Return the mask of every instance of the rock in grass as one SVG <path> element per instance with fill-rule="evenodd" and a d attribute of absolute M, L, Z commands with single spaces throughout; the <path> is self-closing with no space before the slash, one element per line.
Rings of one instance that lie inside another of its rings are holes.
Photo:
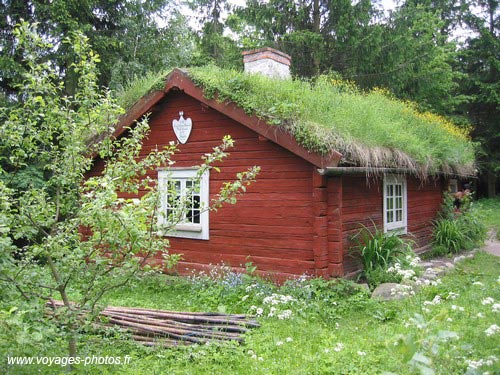
<path fill-rule="evenodd" d="M 387 301 L 390 300 L 399 300 L 403 298 L 403 296 L 399 293 L 397 293 L 398 287 L 399 289 L 400 284 L 396 283 L 383 283 L 379 285 L 378 285 L 373 292 L 371 297 L 375 299 L 376 298 Z"/>

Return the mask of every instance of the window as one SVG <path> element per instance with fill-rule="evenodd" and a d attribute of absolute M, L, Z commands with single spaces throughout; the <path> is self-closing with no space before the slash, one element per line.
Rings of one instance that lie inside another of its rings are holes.
<path fill-rule="evenodd" d="M 384 179 L 384 203 L 383 207 L 384 221 L 384 230 L 385 232 L 393 230 L 397 230 L 406 233 L 407 229 L 407 197 L 406 180 L 404 176 L 387 175 Z"/>
<path fill-rule="evenodd" d="M 197 173 L 197 169 L 170 169 L 170 170 L 158 170 L 158 185 L 161 196 L 161 209 L 158 221 L 160 228 L 170 223 L 176 223 L 173 232 L 168 234 L 169 236 L 208 240 L 209 238 L 209 214 L 208 210 L 209 202 L 209 171 L 205 172 L 199 181 L 195 181 Z"/>

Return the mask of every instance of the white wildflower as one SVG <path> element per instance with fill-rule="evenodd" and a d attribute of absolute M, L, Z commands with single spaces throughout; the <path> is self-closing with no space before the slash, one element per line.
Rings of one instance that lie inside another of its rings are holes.
<path fill-rule="evenodd" d="M 453 292 L 449 292 L 447 299 L 455 299 L 460 295 L 458 294 Z"/>
<path fill-rule="evenodd" d="M 285 310 L 278 314 L 278 318 L 281 320 L 289 319 L 291 317 L 292 313 L 292 311 L 290 310 Z"/>
<path fill-rule="evenodd" d="M 428 305 L 437 305 L 441 303 L 442 299 L 440 295 L 436 295 L 433 299 L 432 301 L 424 301 L 423 304 L 427 306 Z"/>
<path fill-rule="evenodd" d="M 492 325 L 483 332 L 485 332 L 487 336 L 491 336 L 497 333 L 498 332 L 500 332 L 500 327 L 495 324 Z"/>
<path fill-rule="evenodd" d="M 492 297 L 488 297 L 486 298 L 481 301 L 482 305 L 486 305 L 495 303 L 494 302 L 494 299 Z"/>
<path fill-rule="evenodd" d="M 335 347 L 332 349 L 336 352 L 339 352 L 344 349 L 344 345 L 341 343 L 337 343 Z"/>
<path fill-rule="evenodd" d="M 478 312 L 476 316 L 479 318 L 484 318 L 485 317 L 483 313 L 479 312 L 479 314 Z"/>
<path fill-rule="evenodd" d="M 357 354 L 360 356 L 366 356 L 366 352 L 362 351 L 357 351 Z"/>
<path fill-rule="evenodd" d="M 256 315 L 261 316 L 263 313 L 263 308 L 259 308 L 261 307 L 257 308 L 256 313 Z"/>
<path fill-rule="evenodd" d="M 288 337 L 284 340 L 287 342 L 291 342 L 294 340 L 290 337 Z"/>
<path fill-rule="evenodd" d="M 246 295 L 242 297 L 242 301 L 244 301 L 249 298 L 249 295 Z"/>
<path fill-rule="evenodd" d="M 500 312 L 500 303 L 496 303 L 492 305 L 492 312 L 496 313 Z"/>
<path fill-rule="evenodd" d="M 284 344 L 284 342 L 283 341 L 279 341 L 275 344 L 278 346 L 280 346 Z"/>

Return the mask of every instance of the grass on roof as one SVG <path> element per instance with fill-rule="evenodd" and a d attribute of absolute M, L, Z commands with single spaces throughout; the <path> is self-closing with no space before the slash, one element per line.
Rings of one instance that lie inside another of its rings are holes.
<path fill-rule="evenodd" d="M 232 101 L 249 113 L 265 119 L 269 124 L 281 127 L 292 133 L 300 145 L 312 151 L 328 154 L 332 149 L 343 153 L 343 162 L 353 162 L 362 167 L 384 167 L 407 168 L 422 176 L 439 172 L 469 175 L 474 174 L 475 162 L 475 148 L 466 131 L 457 127 L 444 118 L 433 114 L 419 112 L 413 104 L 390 98 L 384 90 L 361 91 L 352 84 L 323 75 L 313 81 L 291 80 L 275 80 L 259 75 L 230 70 L 223 70 L 214 66 L 189 68 L 189 74 L 194 83 L 203 88 L 206 97 Z M 136 100 L 140 91 L 145 94 L 146 81 L 159 82 L 151 77 L 144 80 L 142 89 L 134 93 Z"/>

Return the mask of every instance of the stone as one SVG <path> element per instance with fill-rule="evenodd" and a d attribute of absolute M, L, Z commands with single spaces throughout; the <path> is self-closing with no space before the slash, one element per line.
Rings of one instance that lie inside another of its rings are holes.
<path fill-rule="evenodd" d="M 403 299 L 403 296 L 399 294 L 393 292 L 396 290 L 400 287 L 400 284 L 394 283 L 383 283 L 378 286 L 375 289 L 372 294 L 371 298 L 377 298 L 385 301 L 394 300 L 398 300 Z"/>
<path fill-rule="evenodd" d="M 368 284 L 366 283 L 362 283 L 358 284 L 359 287 L 369 292 L 370 292 L 370 289 Z"/>

